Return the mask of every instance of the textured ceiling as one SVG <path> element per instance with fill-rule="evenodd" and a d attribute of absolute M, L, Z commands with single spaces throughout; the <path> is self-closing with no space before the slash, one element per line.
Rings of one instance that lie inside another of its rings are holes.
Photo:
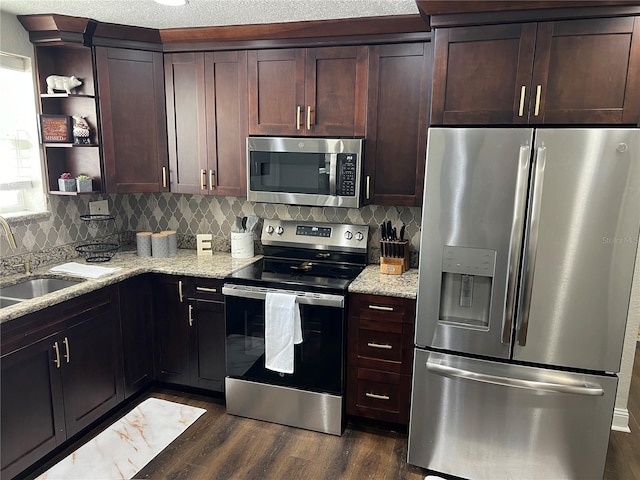
<path fill-rule="evenodd" d="M 270 23 L 392 15 L 418 14 L 415 0 L 189 0 L 185 7 L 171 7 L 160 5 L 151 0 L 0 0 L 0 10 L 19 15 L 23 14 L 54 13 L 91 18 L 98 21 L 162 29 L 178 27 L 211 26 Z"/>

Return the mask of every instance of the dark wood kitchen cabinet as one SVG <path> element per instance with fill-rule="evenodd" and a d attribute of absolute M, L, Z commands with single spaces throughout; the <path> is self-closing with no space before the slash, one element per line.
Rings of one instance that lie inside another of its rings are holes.
<path fill-rule="evenodd" d="M 165 54 L 166 101 L 171 192 L 181 193 L 246 196 L 246 140 L 248 128 L 247 83 L 247 53 L 243 51 L 188 53 Z"/>
<path fill-rule="evenodd" d="M 371 204 L 397 206 L 418 206 L 422 204 L 427 133 L 431 70 L 431 46 L 428 42 L 372 46 L 369 50 L 369 78 L 364 190 L 365 202 Z"/>
<path fill-rule="evenodd" d="M 221 292 L 222 280 L 185 277 L 160 276 L 154 280 L 154 316 L 156 324 L 156 379 L 165 382 L 196 387 L 214 391 L 223 391 L 225 371 L 225 333 L 224 300 Z"/>
<path fill-rule="evenodd" d="M 638 124 L 640 112 L 640 17 L 617 17 L 515 24 L 446 28 L 438 28 L 435 33 L 433 91 L 431 125 L 535 124 Z"/>
<path fill-rule="evenodd" d="M 415 317 L 415 300 L 402 298 L 372 295 L 351 294 L 349 302 L 347 361 L 347 387 L 346 408 L 347 414 L 405 425 L 408 425 L 411 396 L 411 380 L 413 356 L 413 337 Z"/>
<path fill-rule="evenodd" d="M 141 275 L 123 281 L 118 284 L 119 294 L 121 327 L 123 351 L 125 399 L 140 391 L 154 380 L 153 362 L 153 346 L 152 301 L 150 280 L 147 275 Z"/>
<path fill-rule="evenodd" d="M 8 322 L 2 325 L 1 388 L 2 403 L 0 407 L 2 416 L 1 445 L 2 476 L 9 478 L 19 473 L 50 451 L 118 405 L 124 398 L 117 292 L 116 286 L 103 289 L 23 317 L 14 324 Z"/>
<path fill-rule="evenodd" d="M 367 48 L 363 46 L 286 49 L 250 51 L 248 55 L 249 89 L 249 134 L 256 135 L 325 136 L 364 136 L 366 115 L 367 67 Z"/>
<path fill-rule="evenodd" d="M 165 111 L 165 91 L 163 73 L 163 58 L 161 53 L 108 47 L 95 47 L 95 52 L 103 146 L 105 185 L 106 193 L 129 193 L 160 192 L 169 191 L 166 118 Z"/>

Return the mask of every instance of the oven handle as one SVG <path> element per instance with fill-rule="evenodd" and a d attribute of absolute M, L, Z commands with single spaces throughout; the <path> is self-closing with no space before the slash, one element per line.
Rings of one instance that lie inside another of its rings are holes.
<path fill-rule="evenodd" d="M 279 289 L 229 284 L 224 284 L 222 291 L 223 295 L 237 297 L 264 300 L 267 293 L 284 293 L 293 294 L 297 296 L 296 300 L 298 304 L 317 306 L 322 306 L 340 308 L 344 308 L 345 297 L 341 295 L 326 294 Z"/>

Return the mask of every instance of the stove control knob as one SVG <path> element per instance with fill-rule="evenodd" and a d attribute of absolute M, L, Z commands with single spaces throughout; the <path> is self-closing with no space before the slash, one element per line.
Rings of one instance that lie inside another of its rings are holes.
<path fill-rule="evenodd" d="M 274 230 L 274 227 L 272 225 L 268 225 L 266 228 L 266 230 L 269 235 L 273 234 Z"/>
<path fill-rule="evenodd" d="M 357 241 L 362 241 L 364 237 L 363 233 L 361 232 L 356 232 L 355 237 Z"/>
<path fill-rule="evenodd" d="M 283 227 L 282 226 L 278 226 L 276 229 L 276 233 L 279 235 L 282 235 L 284 231 Z"/>
<path fill-rule="evenodd" d="M 344 234 L 344 238 L 348 240 L 350 240 L 354 237 L 353 236 L 352 232 L 348 231 L 347 230 Z"/>

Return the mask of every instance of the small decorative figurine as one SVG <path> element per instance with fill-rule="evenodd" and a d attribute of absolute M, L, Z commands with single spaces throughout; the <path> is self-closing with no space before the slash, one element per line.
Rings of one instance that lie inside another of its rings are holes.
<path fill-rule="evenodd" d="M 47 90 L 47 94 L 54 94 L 56 90 L 64 90 L 67 94 L 71 94 L 74 89 L 81 85 L 82 85 L 82 81 L 74 76 L 51 75 L 46 78 Z"/>
<path fill-rule="evenodd" d="M 83 145 L 90 144 L 90 131 L 89 126 L 85 118 L 78 114 L 72 115 L 73 121 L 73 129 L 74 143 L 79 145 Z"/>

